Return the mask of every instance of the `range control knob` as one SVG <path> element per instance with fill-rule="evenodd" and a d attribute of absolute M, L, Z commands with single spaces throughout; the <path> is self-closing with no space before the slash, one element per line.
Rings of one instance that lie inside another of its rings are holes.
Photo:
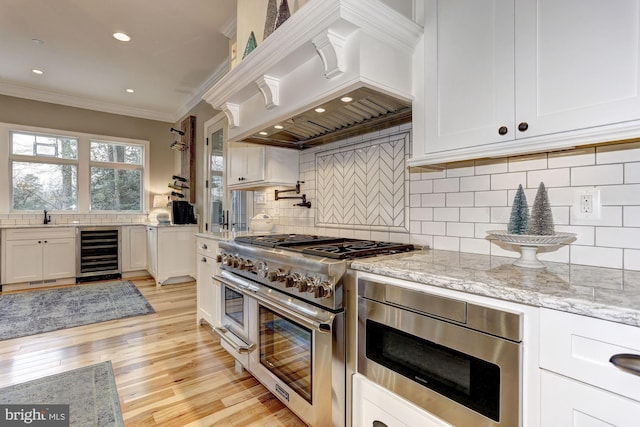
<path fill-rule="evenodd" d="M 252 271 L 253 267 L 253 264 L 251 260 L 247 259 L 245 260 L 241 259 L 239 264 L 239 268 L 242 270 L 248 271 Z"/>
<path fill-rule="evenodd" d="M 223 254 L 222 257 L 222 264 L 226 266 L 232 266 L 233 262 L 233 258 L 231 255 Z"/>
<path fill-rule="evenodd" d="M 285 277 L 285 272 L 281 269 L 278 269 L 274 270 L 269 270 L 267 273 L 267 279 L 272 282 L 279 281 L 283 281 Z"/>
<path fill-rule="evenodd" d="M 303 279 L 303 277 L 301 273 L 292 273 L 294 274 L 287 275 L 285 278 L 285 287 L 289 288 L 293 287 L 297 287 L 299 282 Z"/>
<path fill-rule="evenodd" d="M 314 297 L 317 298 L 327 298 L 331 296 L 332 295 L 333 289 L 331 283 L 327 281 L 322 281 L 322 282 L 315 286 L 314 289 Z"/>
<path fill-rule="evenodd" d="M 221 254 L 217 254 L 216 258 L 216 262 L 218 263 L 222 263 L 223 259 L 223 255 Z"/>

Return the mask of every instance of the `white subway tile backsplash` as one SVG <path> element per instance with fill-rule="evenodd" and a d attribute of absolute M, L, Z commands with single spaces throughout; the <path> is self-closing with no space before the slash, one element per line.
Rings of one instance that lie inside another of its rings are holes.
<path fill-rule="evenodd" d="M 475 193 L 470 192 L 459 193 L 446 193 L 446 207 L 470 207 L 474 206 L 474 194 Z"/>
<path fill-rule="evenodd" d="M 628 249 L 624 249 L 624 268 L 626 269 L 640 271 L 640 250 Z"/>
<path fill-rule="evenodd" d="M 446 194 L 442 193 L 434 193 L 432 194 L 428 194 L 422 195 L 421 200 L 421 206 L 426 207 L 446 207 Z"/>
<path fill-rule="evenodd" d="M 476 192 L 475 199 L 475 207 L 492 206 L 507 206 L 507 191 L 502 190 L 500 191 L 488 191 Z"/>
<path fill-rule="evenodd" d="M 526 172 L 512 172 L 514 173 L 509 173 L 493 175 L 491 177 L 491 190 L 513 189 L 517 189 L 519 185 L 526 187 L 527 180 L 527 176 Z"/>
<path fill-rule="evenodd" d="M 435 193 L 458 192 L 460 187 L 459 182 L 459 178 L 448 178 L 444 179 L 438 179 L 434 180 L 433 185 L 433 192 Z"/>
<path fill-rule="evenodd" d="M 629 143 L 612 145 L 607 145 L 596 148 L 596 160 L 598 164 L 613 163 L 617 163 L 636 162 L 640 161 L 640 142 L 633 143 Z"/>
<path fill-rule="evenodd" d="M 550 169 L 533 171 L 527 172 L 527 187 L 532 188 L 537 188 L 542 181 L 546 188 L 557 187 L 565 187 L 570 185 L 570 168 L 562 168 L 560 169 Z"/>
<path fill-rule="evenodd" d="M 591 165 L 595 165 L 595 148 L 591 147 L 592 148 L 582 148 L 573 150 L 554 152 L 548 153 L 548 168 L 554 168 L 571 167 Z"/>
<path fill-rule="evenodd" d="M 421 233 L 423 234 L 436 236 L 434 235 L 446 235 L 446 222 L 422 222 Z"/>
<path fill-rule="evenodd" d="M 618 184 L 623 184 L 623 164 L 614 164 L 612 165 L 603 165 L 579 167 L 571 168 L 571 186 L 590 186 Z"/>
<path fill-rule="evenodd" d="M 640 249 L 640 228 L 632 227 L 596 227 L 596 242 L 597 246 L 615 247 L 623 248 Z"/>
<path fill-rule="evenodd" d="M 472 176 L 474 175 L 474 161 L 467 161 L 465 162 L 461 162 L 447 165 L 446 176 L 449 178 L 453 177 Z"/>
<path fill-rule="evenodd" d="M 540 153 L 531 155 L 509 158 L 508 163 L 508 168 L 509 172 L 523 171 L 527 171 L 539 169 L 547 169 L 547 153 Z"/>
<path fill-rule="evenodd" d="M 487 237 L 487 230 L 506 230 L 511 208 L 518 184 L 523 184 L 530 210 L 533 204 L 539 183 L 544 182 L 548 192 L 556 230 L 577 233 L 577 241 L 559 248 L 541 249 L 538 256 L 541 260 L 640 270 L 640 157 L 640 143 L 601 147 L 584 148 L 512 158 L 478 160 L 447 165 L 447 169 L 431 170 L 414 168 L 404 171 L 404 210 L 408 213 L 403 227 L 366 224 L 351 225 L 339 223 L 329 225 L 316 223 L 317 206 L 322 206 L 321 193 L 318 189 L 316 157 L 318 153 L 343 153 L 354 148 L 353 142 L 341 141 L 329 146 L 317 147 L 301 153 L 306 162 L 300 176 L 308 179 L 305 188 L 307 195 L 314 194 L 314 206 L 309 210 L 279 206 L 268 190 L 267 204 L 258 207 L 278 217 L 278 231 L 304 230 L 304 232 L 358 238 L 382 237 L 395 241 L 408 241 L 433 248 L 516 258 L 520 256 L 519 248 L 490 241 Z M 594 220 L 577 220 L 571 216 L 576 192 L 588 187 L 600 189 L 601 199 L 601 217 Z M 390 135 L 379 138 L 379 132 L 359 139 L 359 146 L 368 147 L 395 138 Z M 0 224 L 23 219 L 9 215 L 0 217 Z"/>
<path fill-rule="evenodd" d="M 460 208 L 460 222 L 468 222 L 472 223 L 477 222 L 483 223 L 484 222 L 490 222 L 490 208 L 486 207 L 480 208 Z"/>
<path fill-rule="evenodd" d="M 623 212 L 624 223 L 622 224 L 626 227 L 640 227 L 640 206 L 625 206 Z"/>
<path fill-rule="evenodd" d="M 600 193 L 601 203 L 603 206 L 610 205 L 620 206 L 633 205 L 640 205 L 640 184 L 630 184 L 628 185 L 605 186 L 600 188 Z"/>
<path fill-rule="evenodd" d="M 464 238 L 460 238 L 460 251 L 462 252 L 479 254 L 488 255 L 490 254 L 490 244 L 491 244 L 488 240 L 478 239 Z"/>
<path fill-rule="evenodd" d="M 475 174 L 478 175 L 495 174 L 508 172 L 508 163 L 507 159 L 482 159 L 475 162 Z"/>
<path fill-rule="evenodd" d="M 433 193 L 433 182 L 429 180 L 421 180 L 419 181 L 410 181 L 409 186 L 410 190 L 410 194 L 416 194 Z"/>
<path fill-rule="evenodd" d="M 433 243 L 434 249 L 453 251 L 460 251 L 460 240 L 458 237 L 454 237 L 434 236 Z"/>
<path fill-rule="evenodd" d="M 448 222 L 446 228 L 446 232 L 447 236 L 461 237 L 465 237 L 470 238 L 474 237 L 474 224 L 470 223 Z"/>
<path fill-rule="evenodd" d="M 433 208 L 423 208 L 415 207 L 410 209 L 410 220 L 415 221 L 429 221 L 433 220 Z"/>
<path fill-rule="evenodd" d="M 622 268 L 623 262 L 623 250 L 618 248 L 617 248 L 572 245 L 571 244 L 570 253 L 570 262 L 573 264 L 587 265 L 611 268 Z"/>
<path fill-rule="evenodd" d="M 489 210 L 491 215 L 490 220 L 493 223 L 508 223 L 510 220 L 510 216 L 512 208 L 510 207 L 493 207 Z"/>
<path fill-rule="evenodd" d="M 433 208 L 433 221 L 459 221 L 459 208 Z"/>
<path fill-rule="evenodd" d="M 624 183 L 627 184 L 636 183 L 640 183 L 640 161 L 635 163 L 629 163 L 625 164 L 624 169 Z"/>
<path fill-rule="evenodd" d="M 465 177 L 460 178 L 460 191 L 464 192 L 475 191 L 487 191 L 491 189 L 491 184 L 490 175 L 483 175 L 479 176 Z"/>

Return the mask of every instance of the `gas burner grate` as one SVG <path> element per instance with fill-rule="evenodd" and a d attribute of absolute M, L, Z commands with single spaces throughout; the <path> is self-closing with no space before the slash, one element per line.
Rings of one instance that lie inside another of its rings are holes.
<path fill-rule="evenodd" d="M 345 239 L 341 238 L 302 234 L 281 234 L 277 235 L 244 236 L 234 238 L 237 243 L 273 248 L 276 247 L 289 247 L 301 245 L 316 245 L 331 243 L 343 242 Z"/>
<path fill-rule="evenodd" d="M 349 241 L 339 243 L 310 247 L 303 250 L 304 254 L 322 256 L 335 259 L 346 259 L 378 255 L 386 255 L 395 253 L 411 251 L 414 250 L 414 246 L 409 244 L 401 244 L 385 242 L 369 241 Z"/>

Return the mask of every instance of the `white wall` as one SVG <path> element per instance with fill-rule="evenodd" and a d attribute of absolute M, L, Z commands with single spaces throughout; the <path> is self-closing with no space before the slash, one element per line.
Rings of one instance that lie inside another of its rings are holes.
<path fill-rule="evenodd" d="M 300 162 L 300 178 L 305 181 L 301 189 L 313 203 L 312 209 L 293 207 L 289 201 L 274 201 L 273 188 L 265 191 L 267 203 L 255 206 L 256 211 L 264 210 L 277 217 L 278 229 L 295 232 L 319 233 L 340 236 L 425 244 L 432 248 L 490 255 L 517 257 L 519 253 L 502 249 L 487 239 L 487 230 L 506 229 L 515 192 L 519 184 L 523 185 L 530 207 L 533 202 L 539 184 L 542 180 L 547 188 L 556 230 L 577 233 L 577 240 L 571 244 L 538 256 L 542 260 L 634 270 L 640 270 L 640 142 L 636 142 L 509 158 L 471 161 L 449 165 L 443 170 L 431 172 L 409 171 L 407 181 L 409 218 L 408 233 L 402 233 L 390 227 L 360 226 L 341 224 L 319 227 L 316 223 L 316 207 L 324 202 L 317 199 L 316 182 L 316 156 L 328 150 L 379 139 L 381 135 L 402 133 L 403 128 L 393 128 L 384 131 L 303 151 Z M 601 190 L 602 219 L 591 223 L 571 218 L 576 190 L 594 188 Z"/>

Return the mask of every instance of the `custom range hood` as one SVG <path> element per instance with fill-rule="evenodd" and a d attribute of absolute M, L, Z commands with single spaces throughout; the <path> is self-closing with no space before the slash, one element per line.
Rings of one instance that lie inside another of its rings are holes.
<path fill-rule="evenodd" d="M 412 57 L 423 31 L 422 27 L 377 0 L 310 0 L 286 21 L 233 69 L 214 84 L 202 98 L 226 114 L 229 124 L 228 138 L 232 141 L 242 141 L 302 149 L 411 121 L 412 83 Z"/>

